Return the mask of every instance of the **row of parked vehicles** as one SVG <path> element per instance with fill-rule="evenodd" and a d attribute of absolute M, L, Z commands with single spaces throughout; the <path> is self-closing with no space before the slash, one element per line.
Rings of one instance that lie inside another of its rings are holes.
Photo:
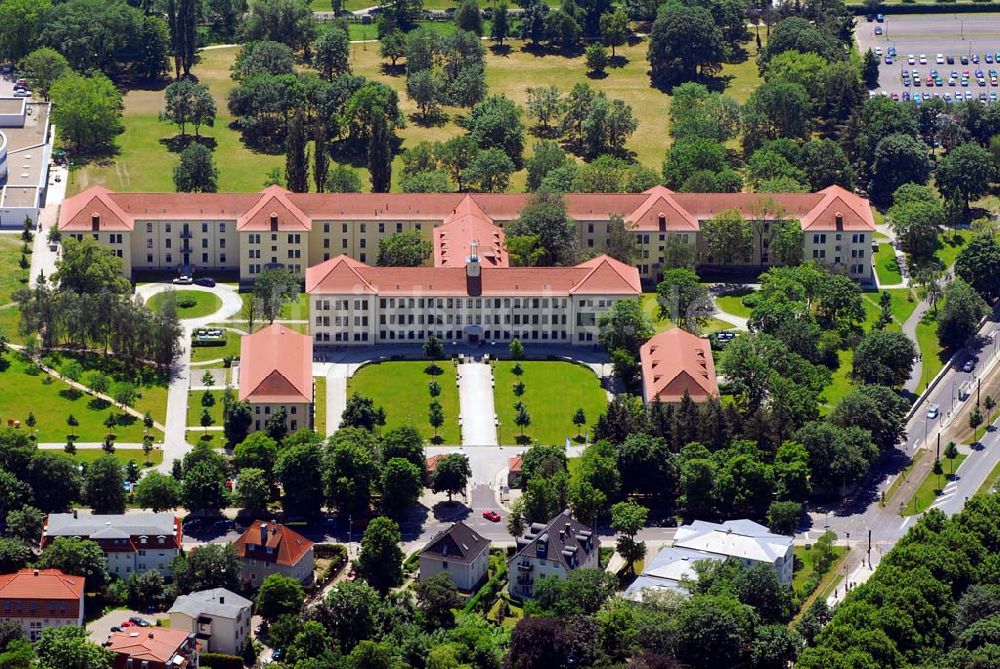
<path fill-rule="evenodd" d="M 915 69 L 911 71 L 903 70 L 900 76 L 905 87 L 920 87 L 922 81 L 929 87 L 941 87 L 945 86 L 944 74 L 948 76 L 947 85 L 953 87 L 960 86 L 965 87 L 969 86 L 972 79 L 981 87 L 986 87 L 988 78 L 989 84 L 995 87 L 999 85 L 998 78 L 999 74 L 997 69 L 990 68 L 987 72 L 977 68 L 972 74 L 968 69 L 961 71 L 954 69 L 947 73 L 941 73 L 936 69 L 931 69 L 926 77 L 922 77 L 919 71 Z"/>
<path fill-rule="evenodd" d="M 951 93 L 925 92 L 926 93 L 916 92 L 904 91 L 901 96 L 897 93 L 883 91 L 879 93 L 873 91 L 868 94 L 873 98 L 879 95 L 890 98 L 895 101 L 911 101 L 920 104 L 933 98 L 938 98 L 949 104 L 977 100 L 986 104 L 995 104 L 998 100 L 997 91 L 990 91 L 988 95 L 984 90 L 976 96 L 969 90 Z"/>

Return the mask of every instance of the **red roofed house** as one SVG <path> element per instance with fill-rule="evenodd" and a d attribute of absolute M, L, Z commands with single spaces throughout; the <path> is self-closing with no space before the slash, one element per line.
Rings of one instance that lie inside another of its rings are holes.
<path fill-rule="evenodd" d="M 640 358 L 643 380 L 643 395 L 646 402 L 680 403 L 686 391 L 694 402 L 702 402 L 718 397 L 719 393 L 710 343 L 705 339 L 675 327 L 655 335 L 640 348 Z"/>
<path fill-rule="evenodd" d="M 32 641 L 36 641 L 44 628 L 70 625 L 82 627 L 84 616 L 84 578 L 68 575 L 58 569 L 23 569 L 14 573 L 0 575 L 0 620 L 12 620 L 20 623 L 26 636 Z"/>
<path fill-rule="evenodd" d="M 523 459 L 521 455 L 519 455 L 508 458 L 508 470 L 507 485 L 511 488 L 519 488 L 520 485 L 523 467 Z"/>
<path fill-rule="evenodd" d="M 253 416 L 252 431 L 264 429 L 271 416 L 280 409 L 284 408 L 288 432 L 311 427 L 313 398 L 314 394 L 312 371 L 312 339 L 281 324 L 275 323 L 253 334 L 242 337 L 239 371 L 239 400 L 248 402 L 252 406 Z"/>
<path fill-rule="evenodd" d="M 238 270 L 242 282 L 249 283 L 266 267 L 283 266 L 301 276 L 307 268 L 344 254 L 364 264 L 374 261 L 380 240 L 396 232 L 417 231 L 433 242 L 435 266 L 461 269 L 475 240 L 482 267 L 507 267 L 503 225 L 517 218 L 530 196 L 525 194 L 292 193 L 274 185 L 258 193 L 116 193 L 96 185 L 62 202 L 58 228 L 69 237 L 93 236 L 123 258 L 126 275 L 143 270 L 173 270 L 187 264 L 196 271 Z M 566 193 L 566 213 L 577 226 L 577 245 L 589 255 L 606 251 L 613 216 L 621 216 L 635 236 L 641 258 L 636 267 L 644 283 L 658 283 L 668 256 L 677 245 L 692 245 L 703 264 L 715 265 L 700 234 L 700 225 L 722 212 L 735 211 L 754 224 L 753 248 L 747 257 L 737 259 L 733 264 L 767 266 L 777 262 L 770 245 L 783 222 L 797 222 L 803 232 L 803 256 L 836 268 L 861 282 L 872 282 L 870 247 L 875 224 L 868 201 L 837 185 L 812 193 L 677 193 L 658 185 L 643 193 Z"/>
<path fill-rule="evenodd" d="M 186 630 L 157 627 L 132 627 L 120 632 L 112 633 L 105 644 L 108 650 L 115 654 L 114 669 L 197 669 L 199 665 L 200 646 L 194 634 Z"/>
<path fill-rule="evenodd" d="M 313 542 L 283 525 L 275 522 L 256 521 L 234 542 L 242 563 L 241 580 L 251 587 L 258 587 L 269 574 L 277 573 L 307 583 L 312 582 L 314 569 Z"/>

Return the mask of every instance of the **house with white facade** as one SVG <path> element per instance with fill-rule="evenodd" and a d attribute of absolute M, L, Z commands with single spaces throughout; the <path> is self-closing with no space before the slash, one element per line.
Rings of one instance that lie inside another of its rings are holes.
<path fill-rule="evenodd" d="M 536 587 L 542 578 L 549 576 L 564 579 L 574 570 L 582 568 L 599 568 L 599 557 L 600 541 L 588 527 L 573 518 L 567 509 L 546 523 L 532 523 L 525 534 L 517 539 L 517 553 L 508 561 L 509 577 L 508 591 L 511 596 L 521 599 L 534 597 Z"/>
<path fill-rule="evenodd" d="M 472 591 L 488 575 L 490 541 L 477 533 L 464 523 L 460 521 L 453 524 L 448 528 L 437 533 L 419 553 L 419 581 L 424 581 L 441 573 L 448 575 L 460 591 Z"/>
<path fill-rule="evenodd" d="M 209 590 L 198 591 L 177 597 L 169 611 L 171 629 L 184 630 L 195 635 L 204 652 L 239 655 L 251 631 L 252 605 L 251 601 L 224 588 L 216 588 Z"/>
<path fill-rule="evenodd" d="M 74 512 L 50 514 L 46 519 L 41 540 L 42 549 L 58 537 L 73 537 L 92 540 L 99 545 L 107 560 L 108 572 L 123 579 L 134 573 L 143 573 L 150 570 L 156 570 L 166 577 L 171 576 L 171 562 L 182 550 L 183 529 L 180 520 L 168 512 L 146 512 L 122 514 L 80 514 Z"/>
<path fill-rule="evenodd" d="M 747 519 L 739 519 L 716 523 L 695 520 L 691 524 L 679 526 L 674 541 L 673 547 L 705 552 L 738 559 L 747 567 L 755 563 L 764 563 L 772 566 L 782 584 L 790 585 L 792 581 L 794 562 L 793 558 L 792 537 L 773 533 L 764 526 Z"/>

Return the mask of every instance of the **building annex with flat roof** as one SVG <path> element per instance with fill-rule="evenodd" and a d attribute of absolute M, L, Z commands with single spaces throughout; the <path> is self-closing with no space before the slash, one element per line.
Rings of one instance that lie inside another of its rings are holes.
<path fill-rule="evenodd" d="M 646 402 L 680 403 L 686 393 L 694 402 L 701 402 L 720 397 L 710 342 L 680 328 L 674 327 L 652 336 L 640 349 L 640 360 L 643 382 L 643 397 Z"/>
<path fill-rule="evenodd" d="M 0 228 L 20 228 L 26 219 L 30 219 L 33 224 L 37 223 L 39 209 L 43 206 L 47 187 L 52 146 L 52 133 L 49 120 L 50 104 L 30 101 L 25 98 L 0 98 Z"/>
<path fill-rule="evenodd" d="M 197 271 L 238 271 L 241 282 L 248 283 L 266 267 L 283 266 L 302 277 L 308 268 L 343 254 L 366 264 L 375 260 L 380 240 L 395 232 L 416 231 L 432 242 L 436 266 L 461 268 L 472 240 L 478 242 L 482 266 L 504 267 L 510 264 L 504 246 L 504 226 L 517 218 L 531 195 L 518 193 L 445 193 L 423 194 L 391 193 L 291 193 L 275 185 L 257 193 L 117 193 L 96 185 L 66 200 L 60 212 L 59 229 L 71 236 L 93 235 L 122 258 L 127 276 L 139 271 L 165 271 L 187 266 Z M 865 283 L 873 281 L 870 246 L 876 225 L 867 200 L 837 185 L 812 193 L 677 193 L 659 185 L 642 193 L 565 193 L 567 215 L 576 225 L 576 244 L 587 255 L 606 251 L 614 219 L 620 216 L 636 239 L 638 273 L 645 283 L 657 283 L 662 276 L 672 244 L 690 245 L 702 264 L 716 266 L 699 231 L 703 223 L 721 213 L 734 210 L 748 220 L 759 222 L 750 251 L 732 263 L 739 266 L 768 266 L 778 263 L 770 246 L 783 221 L 797 221 L 803 232 L 803 259 L 813 259 Z"/>
<path fill-rule="evenodd" d="M 313 346 L 311 337 L 298 332 L 283 324 L 274 323 L 253 334 L 241 337 L 241 354 L 238 368 L 239 382 L 238 400 L 250 404 L 253 414 L 252 431 L 264 429 L 272 415 L 283 409 L 285 413 L 287 429 L 291 431 L 312 426 L 312 412 L 314 396 L 314 384 L 312 374 Z"/>

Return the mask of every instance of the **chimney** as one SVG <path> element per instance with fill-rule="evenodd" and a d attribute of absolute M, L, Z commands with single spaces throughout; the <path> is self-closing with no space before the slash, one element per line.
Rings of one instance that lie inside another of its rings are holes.
<path fill-rule="evenodd" d="M 76 519 L 78 518 L 78 511 L 77 509 L 73 509 L 73 518 Z"/>
<path fill-rule="evenodd" d="M 34 569 L 33 572 L 34 576 L 38 576 L 40 572 L 39 571 L 38 569 Z"/>
<path fill-rule="evenodd" d="M 151 631 L 148 634 L 148 638 L 151 639 L 155 638 L 154 637 L 154 633 L 155 632 Z"/>
<path fill-rule="evenodd" d="M 260 531 L 260 543 L 263 548 L 267 543 L 268 527 L 268 523 L 261 523 L 259 527 Z"/>

